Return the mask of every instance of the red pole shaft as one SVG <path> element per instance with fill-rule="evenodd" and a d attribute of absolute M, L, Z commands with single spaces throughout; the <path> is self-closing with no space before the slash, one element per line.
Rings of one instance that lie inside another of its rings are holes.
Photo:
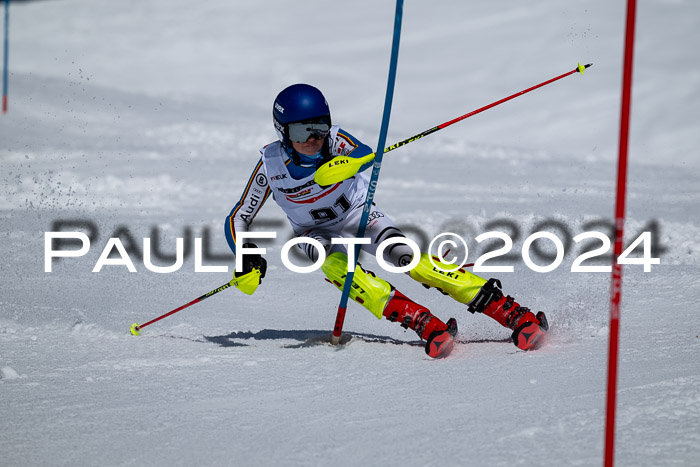
<path fill-rule="evenodd" d="M 149 325 L 167 317 L 182 310 L 199 302 L 221 291 L 233 286 L 233 281 L 231 281 L 195 299 L 188 303 L 177 308 L 146 323 L 138 326 L 136 329 L 139 330 Z"/>
<path fill-rule="evenodd" d="M 627 7 L 622 93 L 619 148 L 615 218 L 615 232 L 614 255 L 615 261 L 612 267 L 610 307 L 610 325 L 607 392 L 606 426 L 604 467 L 613 467 L 614 463 L 615 444 L 615 424 L 618 356 L 619 350 L 619 330 L 620 306 L 622 287 L 622 266 L 616 262 L 623 250 L 626 192 L 627 166 L 633 65 L 636 0 L 628 0 Z"/>
<path fill-rule="evenodd" d="M 199 302 L 201 298 L 197 298 L 190 302 L 171 311 L 152 320 L 144 324 L 138 326 L 139 330 L 149 325 L 167 317 L 184 309 Z"/>
<path fill-rule="evenodd" d="M 341 336 L 345 318 L 347 307 L 341 307 L 339 306 L 334 327 L 333 332 L 333 336 L 339 340 Z"/>
<path fill-rule="evenodd" d="M 546 81 L 514 94 L 492 103 L 449 121 L 438 126 L 438 129 L 442 129 L 453 124 L 477 114 L 510 100 L 556 81 L 579 71 L 576 67 L 575 69 L 553 78 Z"/>
<path fill-rule="evenodd" d="M 3 80 L 2 113 L 6 114 L 8 110 L 8 92 L 9 70 L 9 4 L 9 0 L 5 0 L 4 23 L 3 52 Z"/>

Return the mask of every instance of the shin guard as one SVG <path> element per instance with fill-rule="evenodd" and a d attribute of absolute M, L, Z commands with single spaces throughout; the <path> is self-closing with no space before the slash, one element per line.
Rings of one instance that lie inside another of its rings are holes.
<path fill-rule="evenodd" d="M 447 272 L 439 269 L 434 266 L 431 261 L 431 257 L 427 254 L 423 253 L 417 266 L 410 271 L 410 276 L 415 280 L 422 283 L 425 287 L 433 287 L 448 295 L 457 301 L 466 304 L 472 301 L 486 282 L 486 280 L 469 272 L 462 268 Z M 442 263 L 441 264 L 437 257 L 432 257 L 434 263 L 439 266 L 449 270 L 451 265 Z"/>
<path fill-rule="evenodd" d="M 365 307 L 379 319 L 383 316 L 383 312 L 389 300 L 391 294 L 392 288 L 390 284 L 382 279 L 375 276 L 373 273 L 366 271 L 358 264 L 354 272 L 353 281 L 349 296 L 353 300 Z M 348 258 L 346 254 L 341 252 L 335 252 L 328 256 L 321 267 L 328 280 L 342 291 L 347 276 Z"/>

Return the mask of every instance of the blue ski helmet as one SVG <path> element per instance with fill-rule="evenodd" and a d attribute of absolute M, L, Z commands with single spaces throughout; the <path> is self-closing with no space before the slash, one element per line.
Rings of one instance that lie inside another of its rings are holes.
<path fill-rule="evenodd" d="M 307 84 L 294 84 L 281 91 L 275 99 L 273 109 L 273 122 L 280 141 L 282 142 L 288 152 L 292 151 L 289 129 L 289 124 L 296 123 L 313 123 L 326 124 L 330 129 L 331 123 L 330 110 L 327 101 L 319 89 Z"/>

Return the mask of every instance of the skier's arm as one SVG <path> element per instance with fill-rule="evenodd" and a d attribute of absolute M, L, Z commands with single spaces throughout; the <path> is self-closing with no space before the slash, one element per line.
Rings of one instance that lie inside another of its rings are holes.
<path fill-rule="evenodd" d="M 332 156 L 345 156 L 355 158 L 361 158 L 373 152 L 371 148 L 341 128 L 339 128 L 334 143 L 331 148 Z M 373 162 L 371 161 L 361 166 L 358 172 L 361 172 L 372 166 Z"/>
<path fill-rule="evenodd" d="M 234 207 L 226 219 L 224 228 L 226 239 L 231 250 L 235 255 L 237 242 L 237 232 L 243 232 L 248 231 L 250 225 L 270 194 L 270 190 L 261 157 L 256 165 L 239 201 Z"/>

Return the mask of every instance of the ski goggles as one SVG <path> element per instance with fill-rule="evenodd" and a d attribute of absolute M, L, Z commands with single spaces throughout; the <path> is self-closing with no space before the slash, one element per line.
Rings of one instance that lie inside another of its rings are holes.
<path fill-rule="evenodd" d="M 331 126 L 326 123 L 314 122 L 306 123 L 301 122 L 297 123 L 291 123 L 287 125 L 289 139 L 294 142 L 303 143 L 307 141 L 310 137 L 314 137 L 315 139 L 322 140 L 328 135 Z"/>

